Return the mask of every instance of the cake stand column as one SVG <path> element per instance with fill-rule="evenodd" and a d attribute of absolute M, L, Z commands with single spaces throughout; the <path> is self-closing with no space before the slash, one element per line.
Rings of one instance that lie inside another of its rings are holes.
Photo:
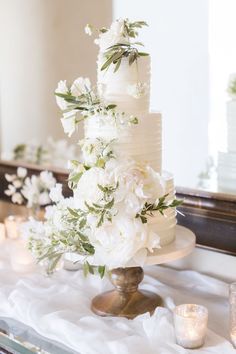
<path fill-rule="evenodd" d="M 152 292 L 144 290 L 138 290 L 138 285 L 143 280 L 144 274 L 142 267 L 131 267 L 127 268 L 117 268 L 112 270 L 110 274 L 110 279 L 116 289 L 105 292 L 95 297 L 92 301 L 91 308 L 97 315 L 104 316 L 112 316 L 125 317 L 129 319 L 132 319 L 138 315 L 148 312 L 152 314 L 157 306 L 162 306 L 163 302 L 160 296 Z"/>

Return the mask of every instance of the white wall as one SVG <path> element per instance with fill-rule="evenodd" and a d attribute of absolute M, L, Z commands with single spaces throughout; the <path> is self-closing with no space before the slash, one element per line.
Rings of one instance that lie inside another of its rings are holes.
<path fill-rule="evenodd" d="M 164 149 L 163 159 L 164 167 L 174 173 L 177 185 L 193 187 L 197 182 L 196 178 L 204 166 L 208 152 L 208 116 L 209 112 L 208 51 L 208 0 L 128 0 L 114 0 L 113 18 L 127 17 L 133 20 L 146 20 L 150 27 L 141 32 L 141 40 L 145 43 L 152 57 L 152 89 L 151 106 L 163 113 L 163 127 Z"/>
<path fill-rule="evenodd" d="M 59 120 L 60 113 L 55 103 L 54 92 L 57 82 L 61 79 L 67 79 L 71 81 L 79 76 L 89 77 L 95 82 L 97 48 L 92 39 L 84 33 L 84 27 L 87 23 L 91 23 L 98 27 L 109 24 L 111 20 L 111 1 L 107 0 L 94 1 L 88 0 L 0 0 L 0 78 L 1 86 L 0 145 L 2 145 L 2 151 L 8 151 L 16 144 L 36 138 L 40 141 L 44 141 L 48 135 L 58 138 L 65 137 Z"/>

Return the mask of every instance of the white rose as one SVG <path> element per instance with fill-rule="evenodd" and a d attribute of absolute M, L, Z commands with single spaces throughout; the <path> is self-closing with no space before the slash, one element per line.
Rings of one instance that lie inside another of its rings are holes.
<path fill-rule="evenodd" d="M 78 77 L 73 83 L 71 87 L 71 91 L 72 95 L 77 97 L 78 96 L 83 95 L 81 94 L 85 94 L 90 91 L 91 91 L 91 84 L 89 79 L 88 78 Z"/>
<path fill-rule="evenodd" d="M 55 91 L 55 93 L 68 94 L 69 91 L 66 82 L 66 80 L 62 80 L 60 81 L 59 81 L 58 85 Z M 68 108 L 69 104 L 69 103 L 66 102 L 65 99 L 56 95 L 56 101 L 58 105 L 61 110 L 66 110 Z"/>
<path fill-rule="evenodd" d="M 68 134 L 69 137 L 71 137 L 74 132 L 75 132 L 77 123 L 76 122 L 76 114 L 77 114 L 76 110 L 73 110 L 69 112 L 63 114 L 63 118 L 61 118 L 61 122 L 65 133 Z"/>

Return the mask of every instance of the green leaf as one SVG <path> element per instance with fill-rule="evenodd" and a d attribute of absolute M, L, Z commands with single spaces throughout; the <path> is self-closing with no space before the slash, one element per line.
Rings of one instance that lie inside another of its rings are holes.
<path fill-rule="evenodd" d="M 149 53 L 142 52 L 138 52 L 138 55 L 141 56 L 149 56 Z"/>
<path fill-rule="evenodd" d="M 101 278 L 103 278 L 105 274 L 106 267 L 104 266 L 98 266 L 98 272 Z"/>
<path fill-rule="evenodd" d="M 118 106 L 115 104 L 108 104 L 110 105 L 106 106 L 106 110 L 110 110 L 115 108 Z"/>
<path fill-rule="evenodd" d="M 78 212 L 68 207 L 69 208 L 67 208 L 70 214 L 76 218 L 78 218 Z"/>
<path fill-rule="evenodd" d="M 117 72 L 121 64 L 121 58 L 117 61 L 114 71 L 114 73 Z"/>
<path fill-rule="evenodd" d="M 110 201 L 106 204 L 104 206 L 105 209 L 111 209 L 114 205 L 114 201 L 115 201 L 113 197 L 111 201 Z"/>

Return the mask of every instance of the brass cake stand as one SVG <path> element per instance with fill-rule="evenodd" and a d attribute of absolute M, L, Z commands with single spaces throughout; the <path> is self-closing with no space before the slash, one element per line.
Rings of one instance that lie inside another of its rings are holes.
<path fill-rule="evenodd" d="M 97 296 L 92 300 L 91 307 L 92 311 L 98 315 L 103 316 L 108 316 L 125 317 L 129 319 L 132 319 L 138 315 L 148 312 L 153 313 L 156 307 L 163 306 L 163 300 L 158 294 L 144 290 L 139 290 L 138 287 L 144 277 L 144 273 L 142 268 L 131 264 L 129 267 L 113 269 L 110 273 L 110 279 L 115 288 L 114 290 L 105 292 Z M 177 225 L 176 230 L 176 238 L 174 242 L 152 253 L 150 253 L 146 261 L 145 265 L 156 265 L 176 260 L 186 256 L 192 252 L 195 246 L 196 240 L 194 233 L 185 227 Z"/>

